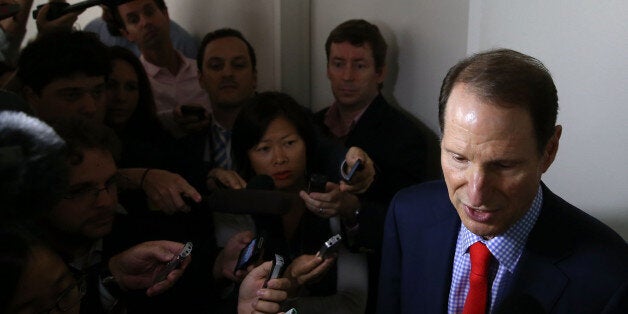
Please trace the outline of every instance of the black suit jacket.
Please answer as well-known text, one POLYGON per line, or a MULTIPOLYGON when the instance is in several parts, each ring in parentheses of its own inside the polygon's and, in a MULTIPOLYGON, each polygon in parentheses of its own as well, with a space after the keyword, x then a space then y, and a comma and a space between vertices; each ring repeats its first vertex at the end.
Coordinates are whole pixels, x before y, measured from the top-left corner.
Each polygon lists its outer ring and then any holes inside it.
MULTIPOLYGON (((426 140, 417 125, 401 112, 391 106, 380 93, 368 107, 346 138, 345 147, 357 146, 366 151, 375 163, 377 171, 375 181, 363 197, 361 212, 359 219, 360 227, 360 233, 356 241, 359 246, 367 249, 380 251, 383 228, 383 223, 389 203, 395 193, 403 188, 426 180, 426 140)), ((316 113, 315 120, 326 136, 333 138, 334 136, 324 123, 325 114, 329 111, 329 107, 316 113)))
MULTIPOLYGON (((540 215, 530 234, 511 283, 501 294, 495 310, 511 314, 526 307, 549 313, 628 313, 628 246, 624 240, 604 224, 561 199, 543 185, 543 202, 540 215)), ((457 234, 461 223, 455 208, 451 205, 444 182, 438 181, 411 187, 398 193, 391 204, 386 222, 378 304, 378 312, 383 313, 445 313, 447 308, 457 234)))

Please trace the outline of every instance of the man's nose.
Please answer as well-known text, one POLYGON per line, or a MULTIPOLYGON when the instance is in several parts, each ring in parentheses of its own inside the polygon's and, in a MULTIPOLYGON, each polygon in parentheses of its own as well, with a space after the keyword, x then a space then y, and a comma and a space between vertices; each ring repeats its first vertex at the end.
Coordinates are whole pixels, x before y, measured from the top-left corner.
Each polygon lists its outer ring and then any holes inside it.
POLYGON ((232 66, 228 64, 227 64, 222 68, 221 75, 225 77, 232 77, 234 73, 234 70, 232 66))
POLYGON ((101 100, 100 96, 93 95, 92 93, 85 93, 82 99, 81 114, 85 116, 90 117, 94 115, 99 109, 101 101, 101 100))
POLYGON ((348 65, 342 69, 342 79, 345 80, 352 80, 354 76, 354 71, 352 66, 348 65))
POLYGON ((467 195, 471 206, 478 206, 485 205, 486 201, 490 196, 491 191, 490 182, 490 176, 484 168, 478 167, 469 167, 467 175, 467 195))
POLYGON ((108 188, 104 188, 99 190, 94 203, 94 207, 97 208, 109 208, 113 206, 117 203, 117 189, 114 187, 110 187, 108 188))

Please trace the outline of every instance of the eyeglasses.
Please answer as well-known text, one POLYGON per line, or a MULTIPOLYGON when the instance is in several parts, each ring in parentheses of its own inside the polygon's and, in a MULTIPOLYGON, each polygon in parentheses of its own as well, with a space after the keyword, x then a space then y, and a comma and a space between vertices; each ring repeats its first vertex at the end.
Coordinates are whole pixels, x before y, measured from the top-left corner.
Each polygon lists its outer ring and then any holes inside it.
POLYGON ((117 192, 117 184, 119 180, 117 174, 105 182, 104 187, 100 188, 93 186, 88 186, 80 187, 74 190, 70 190, 63 198, 68 199, 74 200, 78 202, 89 204, 94 204, 102 191, 106 191, 110 196, 117 192))
POLYGON ((49 309, 45 310, 40 313, 44 314, 48 314, 58 312, 66 312, 70 310, 79 304, 86 293, 86 282, 85 277, 82 277, 67 288, 59 295, 53 307, 49 309))

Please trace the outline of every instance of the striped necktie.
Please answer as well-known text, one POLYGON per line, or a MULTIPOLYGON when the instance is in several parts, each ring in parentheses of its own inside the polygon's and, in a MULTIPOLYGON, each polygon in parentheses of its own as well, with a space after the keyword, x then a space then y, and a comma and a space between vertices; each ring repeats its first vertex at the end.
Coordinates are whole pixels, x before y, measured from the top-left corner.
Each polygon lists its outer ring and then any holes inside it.
POLYGON ((230 144, 231 131, 225 129, 219 126, 214 124, 212 132, 213 142, 213 161, 215 167, 219 167, 225 169, 231 169, 232 165, 230 154, 230 144))

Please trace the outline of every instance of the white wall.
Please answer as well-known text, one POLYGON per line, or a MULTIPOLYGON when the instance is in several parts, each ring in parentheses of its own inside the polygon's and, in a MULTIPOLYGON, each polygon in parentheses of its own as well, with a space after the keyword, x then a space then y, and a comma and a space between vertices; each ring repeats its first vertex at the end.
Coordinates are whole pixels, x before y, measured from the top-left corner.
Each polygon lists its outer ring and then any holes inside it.
POLYGON ((624 163, 623 157, 628 155, 628 87, 628 18, 628 1, 554 1, 532 0, 510 1, 488 0, 471 0, 471 16, 469 45, 470 53, 496 47, 508 47, 536 57, 546 65, 552 74, 558 89, 560 108, 558 122, 563 125, 563 132, 557 160, 543 179, 552 190, 570 202, 602 220, 621 232, 624 238, 628 240, 628 167, 624 163))

